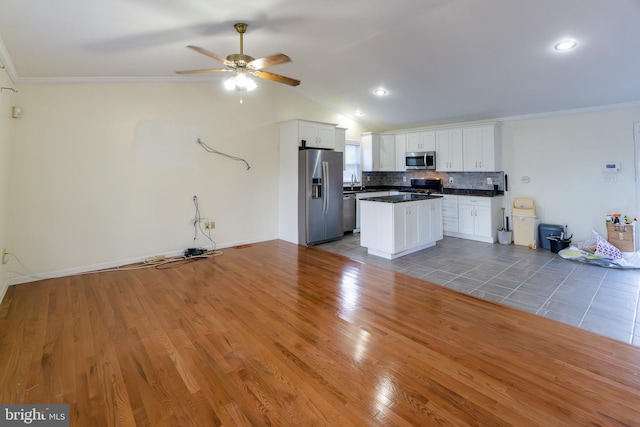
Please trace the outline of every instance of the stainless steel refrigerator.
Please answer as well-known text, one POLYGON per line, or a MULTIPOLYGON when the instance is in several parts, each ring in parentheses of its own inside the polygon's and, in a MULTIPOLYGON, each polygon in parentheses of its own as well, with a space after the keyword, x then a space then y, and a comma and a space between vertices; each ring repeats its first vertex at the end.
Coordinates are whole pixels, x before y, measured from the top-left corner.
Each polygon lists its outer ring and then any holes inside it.
POLYGON ((344 233, 343 228, 342 182, 343 162, 343 153, 330 150, 307 149, 299 151, 298 214, 298 231, 300 244, 312 245, 342 238, 344 233))

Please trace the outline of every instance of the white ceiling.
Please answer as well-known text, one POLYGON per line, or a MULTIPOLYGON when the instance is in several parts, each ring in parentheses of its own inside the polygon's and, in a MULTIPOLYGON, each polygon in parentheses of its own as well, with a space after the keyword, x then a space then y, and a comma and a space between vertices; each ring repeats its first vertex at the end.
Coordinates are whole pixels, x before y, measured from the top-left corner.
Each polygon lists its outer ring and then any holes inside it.
MULTIPOLYGON (((374 130, 389 130, 438 123, 490 119, 640 102, 640 0, 355 0, 93 0, 0 0, 0 58, 15 83, 122 81, 176 81, 211 80, 221 84, 226 74, 178 76, 176 70, 220 67, 217 62, 184 47, 198 45, 222 57, 239 51, 239 38, 232 25, 238 21, 250 24, 244 39, 244 53, 257 58, 281 52, 290 56, 293 62, 270 67, 268 71, 302 80, 302 84, 293 90, 351 117, 358 108, 366 114, 358 120, 374 130), (562 54, 553 50, 554 43, 569 36, 579 41, 576 49, 562 54), (371 90, 382 85, 390 92, 384 99, 374 96, 371 90)), ((259 79, 259 85, 276 83, 259 79)), ((237 102, 236 96, 229 96, 229 102, 237 102)))

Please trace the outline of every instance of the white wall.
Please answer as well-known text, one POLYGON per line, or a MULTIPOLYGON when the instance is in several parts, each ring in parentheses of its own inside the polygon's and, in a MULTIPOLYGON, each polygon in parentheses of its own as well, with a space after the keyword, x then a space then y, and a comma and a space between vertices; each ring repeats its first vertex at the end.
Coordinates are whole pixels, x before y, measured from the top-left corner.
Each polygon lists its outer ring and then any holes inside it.
MULTIPOLYGON (((10 163, 10 155, 12 136, 13 123, 16 119, 11 119, 11 110, 12 106, 17 104, 17 94, 7 89, 0 91, 0 251, 5 248, 9 248, 8 236, 9 222, 9 182, 11 178, 10 163)), ((9 264, 5 265, 0 264, 0 300, 2 300, 7 287, 9 264)), ((4 87, 15 88, 4 69, 0 69, 0 87, 4 87)))
MULTIPOLYGON (((20 85, 18 95, 5 91, 0 96, 0 209, 0 245, 19 256, 32 274, 49 276, 119 264, 157 254, 180 253, 185 247, 206 245, 206 239, 194 242, 190 220, 194 217, 193 195, 199 196, 202 215, 216 222, 214 237, 220 247, 271 239, 278 235, 278 122, 295 118, 330 122, 348 128, 347 139, 359 140, 361 133, 369 130, 328 109, 298 95, 296 91, 266 81, 240 105, 238 96, 221 91, 218 84, 203 83, 181 84, 160 83, 132 84, 20 85), (198 138, 228 154, 246 158, 252 168, 247 171, 243 163, 205 152, 194 142, 198 138), (10 119, 10 107, 18 102, 24 110, 22 119, 10 119)), ((588 238, 592 228, 605 235, 604 216, 614 211, 637 217, 635 193, 633 123, 640 120, 640 108, 621 109, 534 119, 504 120, 502 128, 505 172, 510 176, 510 197, 532 197, 536 202, 541 221, 547 223, 569 224, 575 240, 588 238), (605 182, 601 169, 602 161, 622 161, 622 170, 617 183, 605 182), (531 180, 529 184, 520 183, 520 177, 527 175, 531 180)), ((15 283, 32 279, 7 273, 7 267, 0 267, 0 284, 8 277, 15 283)), ((12 85, 4 73, 0 73, 3 87, 12 85)), ((8 267, 19 269, 13 262, 8 267)))
MULTIPOLYGON (((190 222, 194 216, 193 195, 199 196, 201 215, 217 222, 213 236, 219 247, 278 238, 278 121, 299 117, 355 127, 351 132, 359 134, 362 130, 337 114, 300 97, 295 91, 265 81, 240 104, 238 95, 223 92, 218 84, 128 84, 26 85, 19 88, 23 117, 15 122, 15 147, 11 159, 14 165, 11 184, 9 247, 33 274, 47 276, 86 270, 142 259, 150 255, 177 253, 188 247, 207 245, 206 239, 193 240, 193 229, 190 222), (206 152, 195 142, 198 137, 217 150, 247 159, 252 169, 247 170, 244 163, 206 152)), ((13 282, 33 280, 26 277, 13 277, 13 282)))
POLYGON ((640 121, 640 108, 636 107, 542 118, 503 121, 502 131, 505 172, 509 178, 509 194, 512 199, 516 197, 528 197, 534 199, 539 217, 542 223, 569 225, 570 233, 574 233, 574 242, 586 239, 592 234, 592 229, 606 237, 605 214, 618 212, 632 217, 640 215, 637 211, 633 130, 634 122, 640 121), (607 182, 602 171, 602 162, 619 161, 623 166, 617 182, 607 182), (531 179, 527 185, 520 180, 525 175, 531 179))

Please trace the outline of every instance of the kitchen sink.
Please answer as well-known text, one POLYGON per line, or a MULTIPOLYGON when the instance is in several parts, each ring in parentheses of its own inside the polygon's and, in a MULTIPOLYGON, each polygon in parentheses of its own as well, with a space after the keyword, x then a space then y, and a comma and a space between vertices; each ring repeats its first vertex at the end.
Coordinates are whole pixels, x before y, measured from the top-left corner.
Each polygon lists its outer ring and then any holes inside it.
POLYGON ((384 190, 368 189, 361 189, 359 190, 343 190, 343 194, 354 194, 366 192, 373 192, 382 191, 384 190))

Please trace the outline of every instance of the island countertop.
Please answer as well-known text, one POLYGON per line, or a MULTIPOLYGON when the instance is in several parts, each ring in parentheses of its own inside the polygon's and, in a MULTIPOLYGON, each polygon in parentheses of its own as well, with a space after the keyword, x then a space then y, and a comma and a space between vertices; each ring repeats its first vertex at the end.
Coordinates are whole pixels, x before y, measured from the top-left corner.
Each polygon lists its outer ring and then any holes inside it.
POLYGON ((378 196, 366 198, 361 199, 361 201, 368 201, 389 203, 393 203, 412 202, 425 200, 436 199, 441 199, 443 196, 434 195, 430 195, 410 193, 406 193, 404 194, 388 196, 378 196))
MULTIPOLYGON (((431 195, 455 195, 481 197, 495 197, 504 196, 504 191, 498 191, 486 189, 459 188, 443 187, 441 192, 435 192, 431 195)), ((361 187, 353 190, 348 187, 344 187, 344 194, 351 194, 371 192, 382 191, 397 191, 405 193, 420 194, 424 194, 413 190, 416 190, 414 188, 407 186, 391 186, 383 185, 379 186, 370 186, 365 189, 361 187)))

